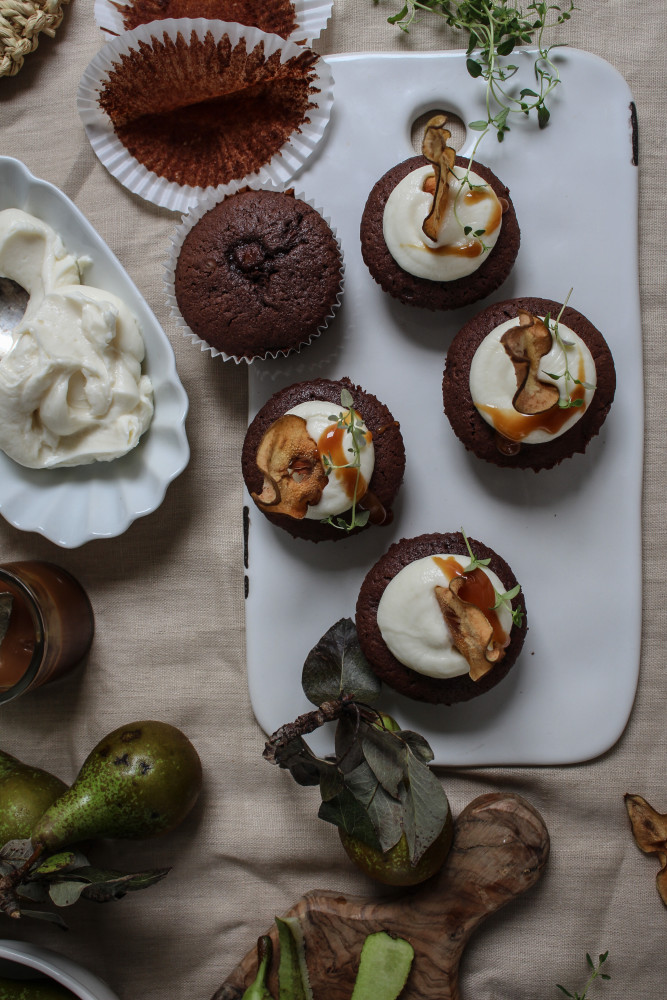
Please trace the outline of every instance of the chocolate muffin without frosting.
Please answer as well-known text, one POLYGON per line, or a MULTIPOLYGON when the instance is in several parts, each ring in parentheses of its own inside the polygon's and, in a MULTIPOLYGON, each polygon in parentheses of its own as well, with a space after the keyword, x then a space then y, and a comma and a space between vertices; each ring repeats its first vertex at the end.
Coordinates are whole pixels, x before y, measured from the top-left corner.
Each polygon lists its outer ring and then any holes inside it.
MULTIPOLYGON (((373 277, 385 291, 406 304, 423 307, 433 310, 446 310, 462 307, 489 295, 506 279, 514 263, 520 245, 520 230, 507 187, 485 166, 475 162, 472 169, 489 184, 499 199, 504 199, 508 207, 503 213, 501 230, 496 244, 479 268, 468 276, 450 281, 433 281, 410 274, 398 265, 387 248, 383 235, 383 219, 385 206, 391 192, 397 184, 413 170, 430 164, 424 156, 415 156, 391 168, 376 184, 369 195, 363 214, 360 229, 362 256, 373 277)), ((469 159, 456 156, 455 166, 468 167, 469 159)))
POLYGON ((342 260, 338 244, 328 224, 316 210, 289 192, 244 189, 218 203, 195 224, 183 241, 175 271, 175 295, 180 312, 191 330, 209 345, 228 355, 249 360, 298 349, 323 330, 336 306, 342 285, 342 260))
POLYGON ((590 404, 579 420, 560 436, 544 443, 522 445, 515 455, 505 454, 498 449, 496 431, 480 414, 473 403, 470 387, 470 368, 475 351, 490 332, 508 320, 516 318, 522 309, 536 316, 557 317, 563 305, 554 301, 537 298, 520 298, 493 304, 465 324, 454 338, 448 351, 443 379, 443 395, 444 409, 454 431, 466 448, 481 458, 501 467, 530 469, 537 471, 551 468, 575 453, 584 453, 589 442, 600 430, 614 398, 616 382, 613 358, 601 333, 581 314, 568 306, 563 312, 560 322, 578 334, 591 352, 596 368, 597 386, 590 404))
MULTIPOLYGON (((331 402, 333 414, 341 409, 341 391, 346 388, 351 394, 354 406, 373 437, 375 460, 373 472, 368 485, 369 494, 379 506, 377 517, 384 510, 385 520, 380 523, 389 524, 392 518, 391 505, 402 481, 405 465, 405 451, 399 425, 387 407, 373 395, 344 378, 338 381, 320 379, 294 384, 274 394, 255 416, 248 429, 242 451, 242 473, 248 492, 257 495, 261 494, 264 484, 264 476, 257 464, 258 450, 265 434, 273 424, 289 410, 299 404, 307 401, 320 400, 331 402)), ((338 540, 366 529, 357 527, 349 533, 316 519, 296 518, 283 513, 275 514, 258 504, 258 508, 274 524, 288 531, 292 536, 313 541, 338 540)))
MULTIPOLYGON (((470 700, 496 686, 507 674, 516 661, 523 645, 527 629, 524 598, 521 592, 513 599, 513 606, 521 608, 524 613, 522 625, 512 625, 509 642, 504 656, 486 675, 473 682, 468 674, 450 678, 435 678, 418 673, 401 663, 388 648, 382 636, 377 620, 378 607, 385 589, 391 580, 405 567, 418 559, 439 554, 459 555, 466 552, 465 539, 460 532, 426 534, 395 543, 367 574, 362 585, 356 605, 356 627, 362 649, 374 671, 384 683, 406 696, 423 702, 449 704, 470 700)), ((476 540, 468 538, 471 548, 478 559, 490 559, 489 568, 499 577, 508 592, 518 583, 506 561, 491 549, 476 540)))

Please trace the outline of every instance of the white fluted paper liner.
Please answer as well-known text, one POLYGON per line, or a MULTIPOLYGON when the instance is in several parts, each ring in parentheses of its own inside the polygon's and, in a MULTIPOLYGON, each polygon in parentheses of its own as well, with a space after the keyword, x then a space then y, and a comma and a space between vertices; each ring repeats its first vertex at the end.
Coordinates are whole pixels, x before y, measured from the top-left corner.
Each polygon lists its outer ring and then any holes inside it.
MULTIPOLYGON (((171 245, 168 259, 165 265, 164 283, 167 296, 166 303, 170 309, 171 314, 184 337, 189 338, 193 344, 200 346, 202 352, 210 352, 212 357, 221 357, 223 361, 233 361, 237 364, 244 362, 250 364, 256 359, 230 355, 212 346, 192 331, 181 314, 175 295, 175 269, 183 243, 187 235, 200 219, 211 209, 226 197, 233 194, 242 187, 249 187, 256 190, 284 191, 288 185, 277 185, 269 179, 262 182, 256 181, 249 184, 238 182, 231 183, 224 188, 208 192, 183 218, 171 238, 171 245)), ((341 259, 340 284, 336 299, 324 321, 311 336, 296 347, 273 352, 267 351, 265 355, 257 356, 257 360, 275 359, 297 353, 324 332, 340 306, 344 282, 344 266, 342 249, 339 237, 329 218, 317 204, 303 193, 295 190, 294 197, 304 202, 320 214, 328 224, 337 243, 341 259)))
MULTIPOLYGON (((287 40, 309 44, 320 36, 331 16, 333 5, 333 0, 293 0, 296 17, 296 26, 293 32, 288 36, 287 40)), ((94 15, 98 25, 102 30, 113 35, 119 35, 125 32, 122 13, 107 0, 95 0, 94 7, 94 15)), ((114 0, 120 6, 130 6, 133 0, 114 0)))
MULTIPOLYGON (((266 57, 277 51, 281 53, 281 63, 301 54, 304 48, 277 36, 235 23, 212 20, 183 18, 155 21, 124 33, 105 44, 91 61, 82 76, 77 93, 77 107, 93 150, 107 170, 130 191, 160 207, 184 213, 201 199, 205 192, 224 191, 225 185, 205 188, 179 184, 156 175, 133 157, 117 137, 109 118, 99 105, 98 96, 109 74, 122 55, 137 50, 141 41, 150 45, 153 38, 161 40, 165 34, 174 42, 179 33, 188 40, 193 30, 201 40, 210 31, 217 44, 224 34, 228 36, 233 47, 243 38, 249 52, 262 41, 266 57)), ((302 124, 264 166, 237 181, 241 184, 269 181, 279 186, 288 183, 303 166, 324 136, 329 119, 333 100, 333 80, 330 68, 321 57, 316 64, 313 85, 319 92, 312 95, 314 106, 307 113, 309 121, 302 124)))

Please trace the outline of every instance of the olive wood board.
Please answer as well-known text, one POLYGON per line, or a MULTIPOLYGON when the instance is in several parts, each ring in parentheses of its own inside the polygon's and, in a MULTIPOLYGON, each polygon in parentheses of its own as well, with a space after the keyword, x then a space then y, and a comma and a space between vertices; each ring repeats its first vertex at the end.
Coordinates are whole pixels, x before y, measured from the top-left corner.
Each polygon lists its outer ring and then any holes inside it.
MULTIPOLYGON (((484 696, 451 708, 413 702, 384 687, 379 705, 406 727, 423 733, 440 765, 561 765, 590 759, 609 749, 625 729, 638 681, 641 619, 641 492, 643 449, 643 385, 637 263, 637 168, 633 160, 632 96, 626 82, 608 63, 586 52, 559 48, 555 53, 562 81, 550 101, 551 119, 544 131, 528 119, 516 122, 502 144, 487 135, 476 154, 509 186, 523 237, 513 273, 495 294, 470 308, 436 313, 403 305, 381 291, 360 259, 359 222, 369 190, 388 168, 414 154, 410 127, 419 114, 450 109, 467 123, 484 117, 485 86, 467 74, 464 53, 361 53, 327 57, 334 75, 334 103, 328 135, 294 185, 329 217, 341 241, 346 269, 342 307, 327 330, 299 355, 249 366, 249 418, 275 390, 304 379, 347 376, 386 403, 401 425, 407 453, 406 471, 390 527, 372 528, 355 537, 317 544, 295 539, 266 521, 250 500, 246 616, 248 684, 255 715, 267 734, 311 708, 301 688, 301 669, 308 651, 339 617, 352 616, 363 576, 395 540, 428 532, 466 531, 506 558, 524 589, 529 630, 523 653, 504 681, 484 696), (572 286, 570 304, 602 331, 614 356, 618 378, 617 396, 601 433, 582 454, 542 473, 494 467, 467 453, 443 415, 441 381, 447 347, 460 326, 492 301, 529 295, 563 301, 572 286)), ((534 87, 530 56, 523 50, 511 56, 520 67, 517 86, 534 87)), ((308 738, 316 753, 331 747, 329 732, 308 738)), ((469 155, 477 134, 469 130, 459 153, 469 155)))
MULTIPOLYGON (((476 798, 462 811, 455 824, 453 845, 443 869, 435 876, 411 890, 383 899, 348 897, 336 892, 315 891, 307 893, 285 915, 298 918, 304 939, 308 971, 315 1000, 350 1000, 362 946, 367 935, 380 931, 409 940, 416 955, 401 1000, 459 1000, 458 972, 461 955, 474 930, 489 916, 533 886, 541 876, 549 854, 549 835, 540 814, 524 799, 512 793, 489 793, 476 798)), ((246 987, 254 980, 257 969, 257 951, 251 949, 214 995, 213 1000, 240 1000, 246 987)), ((278 996, 276 975, 279 953, 276 924, 269 931, 275 948, 269 985, 274 996, 278 996)))

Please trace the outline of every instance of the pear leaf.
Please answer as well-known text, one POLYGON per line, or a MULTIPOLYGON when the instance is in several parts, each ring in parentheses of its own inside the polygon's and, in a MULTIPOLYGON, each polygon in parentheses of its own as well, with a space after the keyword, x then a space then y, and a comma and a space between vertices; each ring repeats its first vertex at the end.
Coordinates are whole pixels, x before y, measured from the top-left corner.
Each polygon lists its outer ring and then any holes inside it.
POLYGON ((360 718, 358 714, 352 711, 345 711, 339 718, 335 733, 335 754, 339 769, 344 775, 355 769, 363 759, 360 736, 361 732, 360 718))
POLYGON ((65 930, 68 929, 67 925, 60 915, 55 912, 47 910, 41 911, 42 910, 21 909, 21 917, 28 917, 54 924, 65 930))
POLYGON ((392 797, 397 798, 399 786, 404 778, 407 750, 405 744, 397 733, 393 733, 376 727, 368 727, 365 732, 362 743, 363 752, 367 763, 382 786, 392 797))
POLYGON ((303 738, 297 736, 284 745, 276 747, 275 756, 275 761, 280 767, 288 769, 297 783, 305 786, 320 784, 322 777, 326 772, 337 769, 334 763, 318 757, 312 752, 303 738))
POLYGON ((348 618, 342 618, 329 629, 307 656, 302 673, 302 686, 307 698, 317 706, 339 699, 343 695, 368 704, 373 704, 381 692, 381 683, 370 667, 361 649, 354 622, 348 618))
POLYGON ((378 838, 367 811, 347 788, 330 801, 321 803, 318 813, 318 817, 337 826, 345 832, 377 850, 381 849, 378 838))
POLYGON ((416 732, 408 730, 401 730, 400 735, 408 747, 416 757, 427 764, 434 759, 433 751, 425 738, 420 734, 416 732))
POLYGON ((59 907, 65 907, 70 906, 77 902, 88 885, 85 881, 67 880, 69 881, 56 882, 50 885, 48 892, 51 899, 54 904, 59 907))
POLYGON ((400 801, 388 793, 378 781, 369 764, 365 762, 347 777, 348 788, 366 811, 376 835, 380 850, 387 852, 400 840, 403 832, 402 809, 400 801))
POLYGON ((16 891, 17 896, 27 899, 37 903, 43 903, 48 902, 49 896, 48 887, 44 883, 38 882, 25 882, 17 886, 16 891))
POLYGON ((9 625, 13 604, 13 595, 7 591, 0 594, 0 645, 4 641, 9 625))
POLYGON ((30 839, 14 839, 7 842, 0 851, 0 858, 4 861, 27 861, 33 853, 34 848, 30 839))
POLYGON ((32 871, 30 875, 31 878, 48 878, 57 873, 61 873, 88 865, 88 860, 81 852, 74 850, 68 850, 51 855, 39 864, 37 868, 32 871))
POLYGON ((407 761, 408 777, 408 784, 401 787, 400 794, 405 832, 408 845, 410 861, 414 866, 441 832, 445 823, 449 809, 447 798, 441 785, 428 766, 421 761, 413 754, 409 752, 407 761))
POLYGON ((85 885, 82 894, 85 898, 100 902, 105 902, 115 899, 120 899, 129 891, 136 891, 147 888, 164 878, 169 872, 170 868, 150 870, 144 872, 124 874, 120 872, 98 869, 91 867, 77 870, 76 875, 86 879, 89 884, 85 885))
POLYGON ((328 801, 340 793, 344 788, 344 776, 335 765, 322 771, 320 779, 320 793, 323 801, 328 801))

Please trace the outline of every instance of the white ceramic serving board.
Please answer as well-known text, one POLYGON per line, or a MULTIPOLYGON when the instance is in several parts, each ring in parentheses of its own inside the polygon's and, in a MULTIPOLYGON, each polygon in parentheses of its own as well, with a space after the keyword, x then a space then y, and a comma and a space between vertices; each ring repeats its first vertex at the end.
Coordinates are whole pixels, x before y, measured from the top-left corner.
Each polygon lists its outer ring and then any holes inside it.
MULTIPOLYGON (((459 530, 490 545, 509 561, 526 594, 529 630, 523 653, 506 679, 487 695, 454 707, 423 705, 383 689, 380 705, 405 727, 418 730, 430 741, 437 765, 557 765, 587 760, 609 749, 623 732, 633 703, 639 672, 641 609, 641 496, 643 425, 642 351, 637 272, 637 169, 632 162, 631 93, 621 76, 600 58, 574 50, 558 50, 562 82, 551 103, 552 120, 545 131, 522 119, 501 145, 489 134, 476 155, 509 185, 523 235, 519 255, 510 278, 493 297, 467 309, 437 314, 403 305, 382 292, 370 276, 360 256, 359 222, 368 192, 386 169, 412 155, 411 122, 428 110, 451 109, 466 123, 483 117, 484 85, 467 74, 462 53, 358 54, 328 57, 334 73, 334 106, 329 133, 320 152, 299 177, 296 185, 325 208, 341 239, 347 270, 342 309, 322 337, 298 356, 250 366, 250 418, 276 389, 312 377, 348 377, 382 399, 401 423, 408 464, 392 525, 333 543, 300 542, 268 523, 249 500, 247 644, 249 690, 256 717, 267 734, 311 708, 300 687, 301 668, 308 651, 337 618, 354 615, 357 592, 367 570, 395 540, 426 532, 459 530), (606 336, 619 375, 616 399, 604 427, 585 453, 542 473, 497 469, 466 453, 442 413, 441 378, 447 348, 459 326, 491 301, 533 295, 562 301, 572 286, 571 305, 586 315, 606 336)), ((520 87, 533 84, 527 53, 512 56, 521 65, 520 87)), ((320 752, 329 747, 330 735, 319 733, 309 741, 320 752)), ((469 131, 460 153, 470 153, 476 134, 469 131)))

